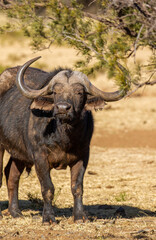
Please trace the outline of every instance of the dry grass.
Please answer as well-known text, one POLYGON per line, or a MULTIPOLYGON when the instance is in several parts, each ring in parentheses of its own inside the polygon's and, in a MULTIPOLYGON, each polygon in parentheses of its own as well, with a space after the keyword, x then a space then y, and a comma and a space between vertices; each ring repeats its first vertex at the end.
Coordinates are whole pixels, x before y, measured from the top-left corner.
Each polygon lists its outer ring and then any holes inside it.
MULTIPOLYGON (((51 174, 55 187, 55 213, 58 224, 47 226, 42 225, 42 205, 40 189, 40 185, 33 168, 29 178, 26 173, 21 176, 19 196, 20 204, 24 218, 14 219, 7 213, 7 192, 4 178, 1 190, 2 212, 4 216, 0 223, 0 239, 20 239, 24 240, 35 239, 51 239, 68 240, 95 239, 99 240, 106 239, 110 240, 119 239, 131 240, 140 239, 152 240, 156 239, 156 140, 156 127, 155 123, 156 113, 155 101, 156 103, 155 86, 144 90, 142 97, 134 97, 115 103, 109 104, 103 112, 98 112, 94 114, 95 122, 95 131, 91 146, 90 161, 85 177, 84 186, 84 200, 85 210, 89 218, 89 222, 82 224, 73 224, 72 211, 73 201, 70 189, 70 173, 69 169, 60 171, 52 170, 51 174), (124 212, 123 216, 115 215, 116 211, 120 206, 124 212)), ((61 48, 55 47, 40 53, 33 53, 28 46, 28 41, 25 41, 18 35, 18 42, 11 38, 1 39, 0 62, 7 66, 13 66, 21 64, 29 59, 41 54, 43 57, 38 66, 48 70, 52 69, 61 65, 63 66, 72 67, 74 62, 78 57, 73 49, 62 47, 61 48)), ((103 89, 109 89, 113 86, 112 81, 109 85, 103 81, 104 75, 98 74, 95 84, 103 89)), ((9 155, 5 155, 5 166, 9 155)), ((142 52, 141 57, 148 53, 142 52)))
POLYGON ((108 148, 92 146, 91 151, 90 162, 85 176, 84 187, 84 200, 85 210, 89 218, 89 222, 84 224, 74 224, 72 217, 72 207, 73 203, 72 196, 70 192, 70 174, 69 169, 65 171, 60 171, 52 170, 52 176, 56 193, 58 193, 55 205, 55 213, 58 225, 43 226, 41 214, 42 203, 35 199, 41 199, 40 188, 34 169, 28 179, 26 173, 23 173, 20 184, 20 206, 23 210, 24 218, 17 219, 13 219, 7 213, 6 205, 7 195, 5 183, 2 185, 1 194, 3 201, 3 220, 1 220, 0 237, 7 239, 58 239, 62 240, 71 239, 138 239, 155 239, 156 235, 156 222, 155 213, 156 209, 155 194, 156 190, 155 179, 155 172, 156 164, 155 162, 156 150, 139 148, 108 148), (125 210, 125 215, 122 219, 119 215, 115 219, 115 212, 120 206, 125 210), (30 201, 30 192, 34 198, 34 202, 30 201))

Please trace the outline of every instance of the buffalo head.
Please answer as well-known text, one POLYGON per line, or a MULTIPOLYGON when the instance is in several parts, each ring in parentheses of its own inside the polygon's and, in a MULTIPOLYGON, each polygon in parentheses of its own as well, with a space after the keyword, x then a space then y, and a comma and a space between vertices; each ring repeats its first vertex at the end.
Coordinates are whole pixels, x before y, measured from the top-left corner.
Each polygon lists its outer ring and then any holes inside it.
POLYGON ((18 73, 16 83, 18 88, 22 94, 26 97, 34 100, 31 106, 31 109, 39 109, 45 111, 53 111, 53 115, 63 120, 73 121, 74 119, 78 117, 83 109, 103 109, 105 102, 108 102, 120 100, 124 95, 124 91, 118 91, 109 93, 101 91, 94 86, 88 79, 86 75, 81 72, 68 70, 63 70, 56 74, 47 84, 47 85, 42 88, 37 90, 29 88, 24 81, 24 74, 27 68, 34 62, 41 57, 37 57, 27 62, 23 65, 18 73))

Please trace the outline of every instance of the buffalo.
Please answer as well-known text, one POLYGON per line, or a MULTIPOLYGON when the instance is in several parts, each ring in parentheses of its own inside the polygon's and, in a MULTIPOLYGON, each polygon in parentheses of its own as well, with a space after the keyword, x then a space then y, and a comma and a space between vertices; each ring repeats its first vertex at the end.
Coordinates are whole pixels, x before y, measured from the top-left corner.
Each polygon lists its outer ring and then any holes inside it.
POLYGON ((44 204, 43 209, 43 222, 55 223, 55 218, 52 203, 54 195, 54 187, 50 175, 50 170, 54 168, 57 169, 66 169, 69 165, 71 173, 71 189, 74 201, 73 213, 74 217, 74 221, 85 221, 86 217, 83 207, 83 182, 84 174, 88 164, 90 144, 94 125, 91 109, 103 109, 106 102, 117 101, 124 97, 126 91, 120 90, 109 93, 102 91, 94 86, 88 79, 86 75, 80 72, 61 68, 49 73, 29 66, 40 58, 38 57, 26 62, 23 66, 6 69, 0 76, 0 186, 2 182, 3 155, 5 150, 10 154, 10 158, 4 171, 8 190, 9 206, 8 208, 11 215, 15 217, 22 215, 18 203, 18 189, 20 176, 25 168, 29 172, 34 164, 36 172, 41 185, 41 190, 44 204))

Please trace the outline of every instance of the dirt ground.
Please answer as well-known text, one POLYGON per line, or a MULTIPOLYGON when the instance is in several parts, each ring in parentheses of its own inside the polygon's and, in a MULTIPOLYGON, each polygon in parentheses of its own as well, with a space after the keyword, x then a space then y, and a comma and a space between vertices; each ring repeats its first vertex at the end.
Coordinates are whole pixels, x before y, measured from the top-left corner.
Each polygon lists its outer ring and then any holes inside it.
MULTIPOLYGON (((20 207, 24 216, 23 218, 14 219, 8 214, 7 207, 7 191, 4 177, 0 196, 3 218, 0 222, 0 239, 23 240, 46 240, 50 239, 65 240, 85 240, 90 239, 99 240, 106 239, 110 240, 117 239, 133 240, 138 239, 152 240, 156 239, 156 123, 156 86, 143 89, 133 96, 122 100, 118 102, 108 104, 103 111, 93 113, 95 122, 95 128, 93 138, 91 143, 90 160, 85 176, 84 183, 84 201, 85 211, 88 216, 88 222, 81 224, 73 224, 72 211, 73 201, 70 189, 70 170, 52 170, 51 174, 55 188, 54 208, 57 221, 57 225, 42 225, 42 199, 40 191, 40 185, 33 168, 29 178, 25 171, 21 178, 19 191, 20 207)), ((71 67, 76 58, 78 57, 73 49, 53 47, 49 52, 37 53, 26 51, 27 43, 21 41, 17 42, 11 42, 12 46, 8 46, 8 40, 1 39, 0 42, 1 49, 0 62, 6 65, 13 66, 21 64, 30 58, 40 54, 44 56, 41 65, 45 70, 62 64, 71 67), (15 50, 17 54, 15 59, 15 50)), ((102 89, 105 90, 112 88, 112 82, 108 87, 104 80, 104 75, 98 74, 95 84, 102 89)), ((5 166, 9 155, 5 154, 5 166)))

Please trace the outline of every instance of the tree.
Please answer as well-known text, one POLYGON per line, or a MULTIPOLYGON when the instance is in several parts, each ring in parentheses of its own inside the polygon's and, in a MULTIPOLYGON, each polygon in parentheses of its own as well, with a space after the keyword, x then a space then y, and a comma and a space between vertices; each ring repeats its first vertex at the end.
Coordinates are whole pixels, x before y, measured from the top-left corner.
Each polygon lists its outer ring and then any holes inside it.
POLYGON ((78 52, 82 54, 82 61, 76 62, 75 67, 87 74, 92 74, 99 70, 106 71, 109 77, 113 77, 121 89, 126 89, 131 87, 136 84, 138 88, 146 84, 156 84, 155 72, 156 62, 156 11, 155 0, 87 0, 89 1, 81 0, 62 0, 58 1, 54 0, 46 0, 42 1, 38 0, 28 0, 22 1, 18 0, 10 1, 1 0, 0 4, 2 11, 6 12, 8 17, 15 21, 0 28, 0 32, 13 31, 18 29, 23 31, 25 35, 31 37, 32 41, 32 46, 36 49, 40 49, 48 48, 53 44, 67 44, 77 49, 78 52), (136 61, 137 51, 141 48, 150 48, 151 56, 147 64, 142 64, 136 61), (134 59, 134 67, 128 66, 128 61, 130 57, 134 59), (127 79, 126 85, 124 79, 127 79))

